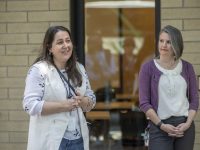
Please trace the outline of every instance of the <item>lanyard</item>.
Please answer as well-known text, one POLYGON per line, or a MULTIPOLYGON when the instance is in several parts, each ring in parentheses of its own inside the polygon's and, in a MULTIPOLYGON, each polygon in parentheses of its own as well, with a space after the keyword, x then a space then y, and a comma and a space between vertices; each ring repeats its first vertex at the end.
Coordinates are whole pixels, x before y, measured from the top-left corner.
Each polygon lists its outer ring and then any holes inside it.
POLYGON ((55 67, 56 69, 59 74, 61 79, 64 80, 68 85, 70 90, 71 89, 75 95, 77 95, 75 89, 74 88, 66 78, 60 71, 55 65, 55 67))

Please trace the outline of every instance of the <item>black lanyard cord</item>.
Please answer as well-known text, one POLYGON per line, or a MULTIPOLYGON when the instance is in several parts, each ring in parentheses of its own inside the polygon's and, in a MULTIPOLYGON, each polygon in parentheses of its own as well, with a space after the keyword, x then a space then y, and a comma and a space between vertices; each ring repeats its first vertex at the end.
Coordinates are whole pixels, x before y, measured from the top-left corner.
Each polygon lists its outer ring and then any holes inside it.
POLYGON ((73 91, 76 96, 77 96, 76 92, 74 88, 66 78, 60 71, 55 65, 55 67, 56 69, 59 74, 61 79, 64 79, 67 84, 68 84, 69 88, 73 91))

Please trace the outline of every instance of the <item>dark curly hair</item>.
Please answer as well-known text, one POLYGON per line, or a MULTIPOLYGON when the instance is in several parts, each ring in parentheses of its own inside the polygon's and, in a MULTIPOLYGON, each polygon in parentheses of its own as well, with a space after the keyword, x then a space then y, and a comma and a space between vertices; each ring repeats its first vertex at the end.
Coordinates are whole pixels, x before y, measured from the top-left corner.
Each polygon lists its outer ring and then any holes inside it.
MULTIPOLYGON (((52 26, 50 27, 49 27, 45 34, 45 35, 42 46, 41 51, 38 58, 37 57, 34 63, 36 63, 40 61, 46 61, 47 63, 55 66, 53 59, 53 55, 51 55, 49 54, 49 50, 52 46, 52 44, 54 40, 56 33, 60 31, 66 31, 69 35, 72 40, 70 30, 68 28, 61 26, 52 26)), ((65 69, 68 75, 68 78, 72 81, 75 86, 81 86, 82 82, 82 77, 76 66, 77 60, 76 54, 74 49, 72 52, 72 54, 68 61, 66 62, 65 69)))

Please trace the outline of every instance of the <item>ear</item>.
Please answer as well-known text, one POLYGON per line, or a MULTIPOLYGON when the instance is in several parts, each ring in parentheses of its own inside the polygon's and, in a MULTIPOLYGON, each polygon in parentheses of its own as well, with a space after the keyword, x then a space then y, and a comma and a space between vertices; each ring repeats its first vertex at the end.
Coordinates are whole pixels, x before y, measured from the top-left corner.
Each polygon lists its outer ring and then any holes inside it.
POLYGON ((52 54, 52 48, 51 48, 48 46, 47 46, 50 54, 51 52, 52 54))
POLYGON ((46 46, 47 49, 51 50, 51 47, 48 43, 46 46))
POLYGON ((52 50, 51 47, 48 51, 49 55, 52 55, 52 50))

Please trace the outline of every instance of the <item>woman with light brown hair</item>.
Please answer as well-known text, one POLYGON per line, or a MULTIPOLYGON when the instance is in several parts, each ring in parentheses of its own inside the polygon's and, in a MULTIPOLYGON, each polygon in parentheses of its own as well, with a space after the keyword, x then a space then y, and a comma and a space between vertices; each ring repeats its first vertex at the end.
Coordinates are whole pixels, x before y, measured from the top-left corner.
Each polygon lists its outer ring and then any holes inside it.
POLYGON ((199 104, 199 100, 197 84, 195 73, 192 65, 188 62, 182 59, 181 58, 183 51, 183 41, 181 33, 178 29, 172 26, 168 25, 163 28, 160 33, 159 38, 158 44, 159 56, 148 62, 144 64, 141 68, 139 76, 139 98, 140 106, 141 110, 145 112, 146 116, 150 119, 150 129, 149 150, 193 150, 194 143, 195 137, 195 132, 194 119, 198 109, 199 104))

